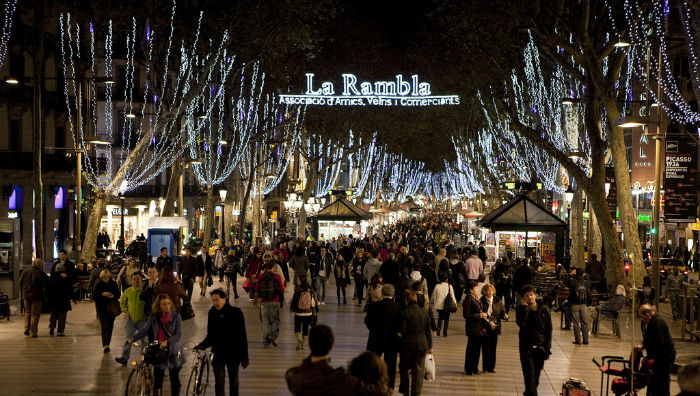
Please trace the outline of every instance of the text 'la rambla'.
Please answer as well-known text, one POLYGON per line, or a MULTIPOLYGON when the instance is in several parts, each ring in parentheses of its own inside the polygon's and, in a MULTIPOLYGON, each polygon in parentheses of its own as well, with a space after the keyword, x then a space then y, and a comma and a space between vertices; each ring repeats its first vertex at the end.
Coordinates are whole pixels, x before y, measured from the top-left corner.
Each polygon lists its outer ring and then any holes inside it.
MULTIPOLYGON (((418 75, 412 75, 410 80, 404 80, 403 75, 396 75, 396 81, 390 81, 361 82, 358 87, 358 78, 353 74, 342 74, 343 88, 341 95, 346 96, 388 95, 409 96, 427 96, 431 95, 431 87, 429 83, 425 82, 419 82, 418 75)), ((314 89, 314 73, 306 73, 306 95, 335 95, 335 87, 333 82, 327 81, 322 82, 319 89, 314 89)))

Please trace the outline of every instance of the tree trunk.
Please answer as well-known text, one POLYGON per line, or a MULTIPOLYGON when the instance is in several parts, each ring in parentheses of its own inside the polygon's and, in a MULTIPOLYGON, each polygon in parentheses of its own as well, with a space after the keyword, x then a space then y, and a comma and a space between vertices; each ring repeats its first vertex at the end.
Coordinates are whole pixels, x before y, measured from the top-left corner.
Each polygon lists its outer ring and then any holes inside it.
POLYGON ((244 196, 241 202, 239 220, 240 224, 239 225, 239 237, 242 241, 244 238, 244 232, 246 227, 248 211, 247 212, 248 201, 250 197, 251 193, 252 185, 253 181, 249 178, 245 188, 246 188, 244 196))
POLYGON ((589 197, 589 201, 598 220, 597 221, 602 238, 602 243, 605 249, 606 255, 606 278, 608 286, 608 290, 613 290, 619 284, 626 285, 624 270, 622 263, 622 258, 620 242, 617 236, 617 232, 611 215, 608 209, 607 202, 605 198, 604 188, 597 185, 592 185, 591 191, 589 197))
POLYGON ((230 175, 227 180, 227 194, 224 205, 223 217, 224 221, 224 237, 225 243, 231 241, 231 232, 233 224, 233 211, 236 203, 239 199, 240 181, 240 176, 238 171, 234 169, 234 174, 230 175))
MULTIPOLYGON (((630 273, 634 272, 637 284, 642 284, 642 280, 645 269, 643 261, 641 243, 638 232, 638 226, 631 193, 631 188, 624 135, 622 129, 614 125, 614 121, 620 117, 615 98, 606 97, 602 100, 608 116, 609 130, 613 131, 609 135, 609 144, 612 155, 614 166, 616 187, 618 192, 617 197, 617 203, 620 214, 624 236, 626 250, 632 261, 634 268, 630 273)), ((622 260, 618 264, 622 269, 622 260)), ((606 256, 608 251, 606 246, 606 256)))
POLYGON ((203 240, 203 246, 208 249, 210 245, 211 239, 211 235, 213 222, 215 215, 214 211, 214 207, 213 186, 209 185, 207 188, 207 196, 206 205, 205 222, 203 240))
POLYGON ((34 201, 34 220, 36 257, 46 260, 44 248, 44 216, 42 172, 41 156, 43 151, 42 142, 42 104, 43 72, 45 63, 44 56, 44 27, 45 23, 44 10, 47 2, 42 0, 42 7, 34 7, 34 27, 36 35, 35 46, 33 56, 34 59, 32 75, 33 81, 33 116, 32 120, 33 132, 33 188, 35 196, 34 201))
POLYGON ((182 168, 180 160, 176 160, 171 166, 171 173, 168 185, 168 188, 161 216, 166 217, 174 216, 175 212, 175 207, 174 202, 178 199, 178 195, 180 175, 182 174, 182 168))
POLYGON ((585 268, 584 249, 584 240, 583 236, 584 232, 583 227, 583 200, 582 202, 583 192, 580 188, 575 191, 571 204, 570 225, 571 249, 570 253, 571 257, 571 263, 572 267, 585 268))
POLYGON ((105 212, 106 208, 108 195, 105 191, 99 190, 96 195, 95 201, 91 209, 84 240, 83 247, 80 259, 81 262, 90 263, 94 262, 96 255, 97 236, 100 224, 102 214, 105 212))
POLYGON ((597 218, 594 211, 590 209, 589 226, 589 232, 588 249, 589 259, 592 254, 596 254, 597 257, 600 258, 602 240, 601 238, 601 234, 597 218))

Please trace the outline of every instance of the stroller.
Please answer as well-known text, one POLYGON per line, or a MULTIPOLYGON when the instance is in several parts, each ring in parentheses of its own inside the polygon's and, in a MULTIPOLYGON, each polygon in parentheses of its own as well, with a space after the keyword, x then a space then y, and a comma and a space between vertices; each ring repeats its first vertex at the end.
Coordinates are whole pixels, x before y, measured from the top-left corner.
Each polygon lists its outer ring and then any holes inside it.
POLYGON ((601 373, 601 386, 600 395, 603 396, 603 385, 605 381, 605 395, 608 396, 610 391, 616 396, 626 396, 637 395, 638 391, 646 387, 653 367, 653 360, 642 357, 642 347, 633 347, 629 361, 619 356, 603 356, 600 363, 594 357, 593 362, 598 368, 601 373), (610 377, 614 377, 611 384, 610 377), (634 382, 631 384, 632 377, 634 382))

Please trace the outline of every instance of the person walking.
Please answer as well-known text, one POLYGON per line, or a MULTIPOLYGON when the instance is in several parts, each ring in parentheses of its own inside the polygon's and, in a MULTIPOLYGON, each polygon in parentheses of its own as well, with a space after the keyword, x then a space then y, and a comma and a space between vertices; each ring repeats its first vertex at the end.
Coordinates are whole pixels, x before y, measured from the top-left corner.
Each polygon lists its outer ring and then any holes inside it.
POLYGON ((289 262, 289 266, 294 270, 294 278, 293 280, 295 285, 297 284, 298 278, 301 274, 307 274, 307 277, 311 275, 309 274, 310 268, 310 263, 308 258, 305 253, 305 249, 303 244, 299 244, 296 248, 294 254, 291 258, 289 262))
POLYGON ((478 369, 479 358, 482 350, 486 351, 486 345, 488 340, 485 325, 485 321, 488 316, 482 306, 478 296, 478 283, 474 281, 470 281, 468 287, 468 293, 465 298, 463 305, 463 316, 466 321, 465 325, 468 338, 465 357, 464 371, 466 375, 482 374, 478 369))
MULTIPOLYGON (((197 259, 191 254, 191 250, 188 246, 184 248, 185 254, 180 259, 178 266, 178 276, 186 293, 186 301, 191 301, 195 279, 197 274, 197 259)), ((175 305, 179 308, 179 305, 175 305)))
MULTIPOLYGON (((71 301, 73 297, 73 286, 76 280, 71 274, 72 263, 67 259, 64 263, 56 262, 53 267, 53 271, 47 286, 46 292, 48 303, 48 307, 51 313, 50 317, 49 330, 50 335, 64 336, 67 318, 67 314, 71 309, 71 301)), ((93 299, 95 299, 96 294, 93 294, 93 299)))
POLYGON ((340 305, 340 301, 341 293, 342 291, 343 304, 346 304, 346 288, 350 283, 350 272, 347 264, 342 254, 338 254, 334 262, 334 275, 336 284, 338 305, 340 305))
POLYGON ((187 301, 187 295, 182 283, 176 278, 171 267, 166 267, 162 270, 158 281, 154 287, 154 292, 155 296, 162 294, 167 294, 170 298, 171 303, 175 312, 180 312, 182 301, 187 301))
POLYGON ((448 282, 448 275, 444 272, 440 273, 439 283, 436 285, 430 298, 431 304, 438 313, 437 330, 436 335, 439 336, 442 329, 443 337, 447 337, 447 332, 449 324, 450 312, 449 310, 445 309, 445 302, 447 298, 451 299, 455 306, 458 304, 452 287, 448 282), (442 327, 444 323, 444 328, 442 327))
POLYGON ((43 304, 44 296, 44 289, 49 279, 45 272, 43 259, 37 258, 32 261, 32 266, 22 272, 19 282, 24 308, 24 316, 25 320, 24 331, 24 336, 38 337, 38 325, 43 304))
POLYGON ((478 282, 479 277, 484 273, 484 266, 482 260, 477 257, 475 250, 471 250, 469 258, 466 261, 467 278, 471 281, 478 282))
POLYGON ((174 310, 173 302, 167 294, 159 294, 156 297, 152 307, 152 312, 143 328, 131 338, 127 338, 127 342, 137 341, 149 335, 161 345, 159 346, 167 351, 167 357, 160 363, 155 365, 153 369, 154 381, 154 395, 161 395, 165 370, 168 368, 171 387, 171 396, 178 396, 180 391, 181 385, 179 378, 179 374, 182 364, 179 356, 181 352, 182 320, 180 314, 174 310))
POLYGON ((588 319, 588 305, 591 299, 588 283, 583 277, 583 270, 580 268, 576 268, 571 271, 571 276, 567 283, 570 291, 568 300, 572 319, 575 339, 572 344, 580 345, 582 340, 584 345, 589 344, 588 319))
POLYGON ((364 289, 368 280, 364 276, 364 268, 367 261, 364 254, 364 248, 358 247, 356 249, 356 253, 352 261, 352 271, 355 283, 355 287, 353 299, 357 301, 357 305, 361 307, 364 297, 364 289))
POLYGON ((255 286, 255 292, 260 300, 260 315, 263 343, 264 347, 268 347, 271 344, 276 347, 278 346, 277 340, 279 332, 280 314, 279 295, 284 293, 284 285, 280 276, 274 273, 274 264, 271 260, 265 267, 264 271, 255 286))
POLYGON ((139 269, 136 264, 136 260, 133 258, 129 258, 127 266, 122 266, 117 276, 118 285, 119 285, 122 292, 126 290, 127 288, 131 286, 132 278, 133 274, 139 271, 139 269))
POLYGON ((214 265, 215 269, 218 273, 219 277, 219 282, 223 283, 224 279, 224 270, 226 263, 226 255, 227 249, 222 242, 218 247, 215 252, 214 265))
POLYGON ((509 263, 509 260, 498 259, 494 269, 493 282, 495 285, 496 295, 504 304, 505 312, 508 313, 512 305, 512 297, 513 275, 512 267, 509 263))
POLYGON ((682 287, 684 278, 679 272, 678 268, 674 268, 667 276, 667 287, 668 295, 670 300, 672 311, 672 316, 674 321, 681 317, 681 313, 683 309, 682 287))
POLYGON ((318 311, 318 301, 306 275, 302 274, 298 279, 298 283, 295 287, 294 293, 290 305, 290 309, 294 314, 294 330, 297 342, 296 351, 303 350, 306 340, 308 336, 309 328, 312 324, 314 317, 318 311))
POLYGON ((514 290, 518 293, 516 298, 514 299, 514 303, 523 297, 523 296, 519 294, 520 290, 526 285, 532 284, 535 272, 529 265, 528 259, 522 259, 519 267, 514 270, 513 282, 513 286, 514 290))
POLYGON ((120 295, 119 287, 115 281, 111 279, 111 274, 109 270, 104 269, 100 275, 100 280, 95 287, 95 297, 98 317, 101 329, 101 335, 104 354, 110 352, 110 346, 116 315, 108 305, 118 303, 120 295))
POLYGON ((379 272, 381 273, 384 284, 392 284, 396 290, 400 274, 399 265, 396 261, 394 252, 390 252, 388 255, 388 260, 384 261, 380 268, 379 272))
POLYGON ((253 254, 250 255, 248 259, 248 264, 245 273, 247 284, 247 290, 246 290, 249 294, 249 301, 253 302, 254 307, 258 306, 257 305, 256 300, 256 289, 258 280, 258 276, 263 270, 262 253, 258 247, 253 247, 253 254))
POLYGON ((61 249, 59 252, 59 257, 53 264, 50 272, 51 278, 58 274, 63 277, 75 278, 75 272, 76 270, 75 265, 72 261, 68 259, 67 253, 65 249, 61 249))
POLYGON ((460 303, 464 292, 464 290, 467 286, 467 276, 466 267, 464 263, 460 258, 458 253, 453 252, 449 263, 450 269, 452 273, 452 277, 455 297, 458 304, 460 303))
POLYGON ((496 289, 492 284, 486 284, 482 289, 482 296, 480 300, 482 307, 487 314, 488 325, 486 326, 487 334, 487 339, 485 351, 482 360, 483 372, 495 373, 496 353, 498 337, 501 333, 501 321, 509 319, 502 299, 495 295, 496 289))
POLYGON ((407 396, 421 395, 425 368, 425 358, 427 353, 432 353, 432 343, 430 322, 427 314, 423 308, 419 307, 415 290, 404 291, 405 307, 401 312, 401 318, 399 322, 399 332, 401 340, 399 368, 400 372, 400 379, 399 392, 407 396))
POLYGON ((239 297, 237 289, 237 277, 241 272, 240 263, 240 259, 236 256, 236 252, 234 249, 230 249, 226 255, 226 261, 225 266, 222 272, 226 275, 226 293, 230 298, 230 292, 231 286, 233 286, 234 298, 237 301, 239 297))
POLYGON ((205 296, 209 281, 212 276, 213 270, 213 262, 211 257, 208 252, 206 247, 202 247, 197 257, 197 275, 200 279, 199 283, 200 287, 200 296, 205 296))
POLYGON ((144 305, 144 317, 147 319, 151 312, 151 308, 156 295, 155 290, 157 284, 159 280, 159 272, 157 268, 153 266, 148 268, 148 277, 147 282, 143 284, 140 295, 139 296, 142 301, 144 305))
POLYGON ((520 328, 519 333, 519 352, 525 387, 524 396, 537 396, 537 391, 541 371, 544 365, 544 361, 548 359, 551 353, 552 324, 550 310, 537 298, 534 287, 526 285, 518 291, 521 297, 520 304, 516 310, 516 322, 520 328))
POLYGON ((174 267, 172 258, 168 255, 168 248, 164 247, 160 249, 160 254, 156 260, 156 266, 158 271, 160 272, 163 268, 168 267, 174 267))
MULTIPOLYGON (((141 298, 141 294, 143 290, 143 275, 139 272, 135 272, 132 276, 131 286, 125 290, 121 297, 120 302, 121 310, 126 317, 125 326, 125 333, 127 337, 131 337, 145 326, 146 322, 146 318, 144 310, 145 304, 141 298)), ((126 343, 123 348, 121 356, 116 358, 115 361, 123 366, 127 365, 131 350, 131 343, 126 343)))
POLYGON ((399 348, 398 326, 401 315, 401 306, 394 301, 395 287, 391 284, 384 284, 382 287, 382 300, 372 304, 368 307, 364 322, 369 331, 367 346, 367 350, 375 353, 379 356, 383 356, 388 372, 388 386, 392 391, 395 387, 396 367, 399 348))
POLYGON ((246 368, 249 364, 247 337, 243 312, 238 308, 230 305, 226 293, 220 289, 215 289, 210 292, 212 306, 208 313, 207 334, 204 340, 199 343, 195 348, 201 350, 211 347, 214 355, 212 365, 215 378, 215 395, 220 396, 225 395, 226 371, 228 369, 229 395, 234 396, 239 395, 239 366, 246 368))
POLYGON ((646 327, 646 331, 644 332, 643 345, 649 359, 653 359, 654 363, 652 373, 649 382, 647 395, 660 396, 668 396, 670 393, 670 373, 676 357, 676 349, 668 326, 664 320, 657 314, 653 306, 646 304, 642 304, 639 309, 639 316, 646 327))
POLYGON ((320 249, 320 254, 319 258, 318 269, 315 285, 320 305, 325 305, 326 291, 327 283, 333 268, 333 255, 327 251, 327 247, 323 244, 320 249))

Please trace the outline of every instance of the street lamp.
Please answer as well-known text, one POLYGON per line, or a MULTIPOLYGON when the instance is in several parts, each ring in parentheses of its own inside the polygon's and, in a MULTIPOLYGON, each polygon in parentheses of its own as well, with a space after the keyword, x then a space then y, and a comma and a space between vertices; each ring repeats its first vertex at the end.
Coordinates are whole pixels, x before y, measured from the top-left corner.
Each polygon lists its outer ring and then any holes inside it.
POLYGON ((121 220, 121 230, 120 234, 123 245, 122 248, 122 254, 126 246, 125 241, 125 221, 124 217, 125 211, 125 199, 124 195, 120 195, 121 206, 121 210, 120 214, 121 220))
POLYGON ((219 190, 219 195, 221 199, 221 231, 222 229, 220 240, 220 244, 222 244, 225 240, 225 200, 227 195, 227 191, 226 189, 223 189, 219 190))

